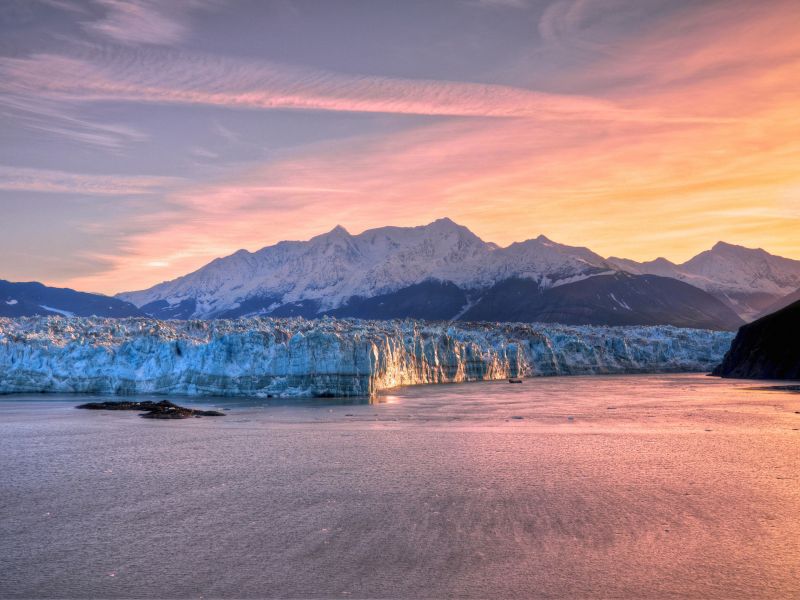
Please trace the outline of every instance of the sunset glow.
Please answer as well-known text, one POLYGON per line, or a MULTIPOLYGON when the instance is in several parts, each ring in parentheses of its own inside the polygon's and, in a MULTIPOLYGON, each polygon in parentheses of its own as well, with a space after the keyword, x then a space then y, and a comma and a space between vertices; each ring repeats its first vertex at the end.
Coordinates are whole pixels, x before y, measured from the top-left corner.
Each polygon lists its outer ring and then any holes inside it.
POLYGON ((501 246, 543 234, 561 243, 586 246, 605 256, 682 261, 722 240, 800 259, 800 12, 796 2, 627 2, 618 0, 488 1, 412 4, 432 21, 408 47, 381 43, 382 35, 352 32, 373 25, 389 40, 398 39, 392 8, 379 20, 363 3, 346 10, 350 29, 318 40, 299 23, 309 14, 301 1, 294 12, 263 2, 269 26, 302 35, 305 51, 294 56, 276 51, 248 28, 234 41, 222 31, 241 22, 213 3, 160 7, 157 3, 31 4, 31 19, 3 25, 13 30, 0 57, 0 101, 5 141, 0 169, 0 197, 3 263, 0 279, 28 279, 100 292, 140 289, 187 272, 241 248, 252 250, 286 239, 306 239, 340 224, 352 233, 384 225, 420 225, 445 215, 501 246), (56 42, 46 41, 48 14, 69 23, 56 42), (46 230, 35 233, 30 222, 47 219, 46 230), (451 27, 469 27, 443 42, 451 27))

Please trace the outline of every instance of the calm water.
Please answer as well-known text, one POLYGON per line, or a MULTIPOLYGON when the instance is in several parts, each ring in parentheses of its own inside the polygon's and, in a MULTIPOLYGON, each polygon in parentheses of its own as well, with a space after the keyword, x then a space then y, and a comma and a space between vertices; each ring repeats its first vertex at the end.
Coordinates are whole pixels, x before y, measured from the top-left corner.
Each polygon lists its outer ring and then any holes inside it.
POLYGON ((531 379, 520 385, 494 383, 408 388, 382 397, 378 404, 292 403, 215 400, 187 405, 230 407, 226 417, 169 422, 140 419, 133 413, 77 411, 72 407, 85 397, 7 397, 0 402, 0 597, 506 597, 800 597, 800 430, 800 393, 754 390, 757 384, 683 375, 531 379))

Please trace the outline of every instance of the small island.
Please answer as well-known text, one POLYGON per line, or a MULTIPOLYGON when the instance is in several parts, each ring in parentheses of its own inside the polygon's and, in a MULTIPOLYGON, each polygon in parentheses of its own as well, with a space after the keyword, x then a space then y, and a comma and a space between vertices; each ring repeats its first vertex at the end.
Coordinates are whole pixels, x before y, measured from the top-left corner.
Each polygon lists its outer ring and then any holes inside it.
POLYGON ((144 418, 159 419, 183 419, 193 417, 216 416, 224 416, 223 412, 212 410, 202 410, 186 408, 175 404, 167 400, 157 402, 149 401, 115 401, 93 402, 82 404, 76 407, 80 409, 101 410, 115 410, 144 411, 140 416, 144 418))

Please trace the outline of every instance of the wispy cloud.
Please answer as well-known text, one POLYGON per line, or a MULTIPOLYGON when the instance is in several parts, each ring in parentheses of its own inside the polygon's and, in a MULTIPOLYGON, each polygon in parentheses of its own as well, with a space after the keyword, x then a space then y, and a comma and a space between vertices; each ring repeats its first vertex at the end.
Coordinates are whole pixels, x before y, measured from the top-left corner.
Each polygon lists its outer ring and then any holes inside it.
POLYGON ((529 8, 530 4, 529 0, 472 0, 473 5, 485 8, 507 8, 520 9, 529 8))
POLYGON ((185 22, 185 13, 204 5, 198 0, 184 0, 180 2, 159 2, 155 0, 96 0, 94 1, 106 11, 104 17, 98 20, 84 22, 83 26, 88 32, 101 35, 123 44, 157 44, 164 45, 176 43, 185 37, 188 31, 185 22))
POLYGON ((538 23, 538 30, 541 37, 545 42, 551 42, 558 41, 564 37, 575 33, 579 28, 581 23, 585 18, 587 10, 591 5, 584 0, 557 0, 546 7, 538 23))
POLYGON ((114 196, 128 196, 146 194, 163 193, 174 186, 182 180, 170 177, 101 175, 72 173, 54 170, 0 166, 0 190, 58 193, 67 193, 85 195, 114 196))
POLYGON ((194 104, 256 109, 292 109, 476 117, 533 117, 544 120, 671 120, 669 116, 629 110, 608 101, 589 97, 543 93, 515 87, 458 82, 355 76, 260 61, 251 61, 154 50, 106 53, 82 58, 45 54, 22 58, 0 58, 0 73, 5 78, 0 87, 10 92, 71 101, 115 100, 173 104, 194 104))
POLYGON ((141 142, 149 139, 146 134, 130 126, 113 123, 105 123, 94 120, 76 117, 77 107, 74 102, 61 102, 26 94, 5 93, 0 95, 0 114, 12 119, 16 124, 47 133, 65 137, 78 142, 114 151, 119 150, 133 142, 141 142))

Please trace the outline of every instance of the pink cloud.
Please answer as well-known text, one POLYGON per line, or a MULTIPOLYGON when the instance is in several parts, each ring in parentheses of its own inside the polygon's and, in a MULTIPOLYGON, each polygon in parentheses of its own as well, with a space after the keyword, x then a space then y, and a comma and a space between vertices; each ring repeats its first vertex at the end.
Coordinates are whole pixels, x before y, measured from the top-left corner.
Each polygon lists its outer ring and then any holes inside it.
POLYGON ((124 53, 107 52, 83 58, 44 54, 23 58, 0 58, 0 72, 4 77, 0 90, 20 96, 42 96, 55 100, 82 101, 111 100, 224 106, 229 108, 318 110, 455 116, 532 117, 544 120, 670 120, 670 116, 641 111, 633 111, 605 100, 583 96, 550 94, 506 86, 457 82, 356 76, 263 62, 150 50, 124 53))
POLYGON ((183 39, 189 33, 185 23, 187 11, 213 7, 214 3, 204 0, 183 0, 179 2, 159 2, 155 0, 95 0, 95 3, 105 10, 104 16, 97 20, 83 22, 84 30, 124 44, 173 44, 183 39))
POLYGON ((83 195, 122 196, 161 193, 177 184, 181 179, 169 177, 135 176, 101 175, 92 175, 42 169, 0 166, 0 190, 79 194, 83 195))

